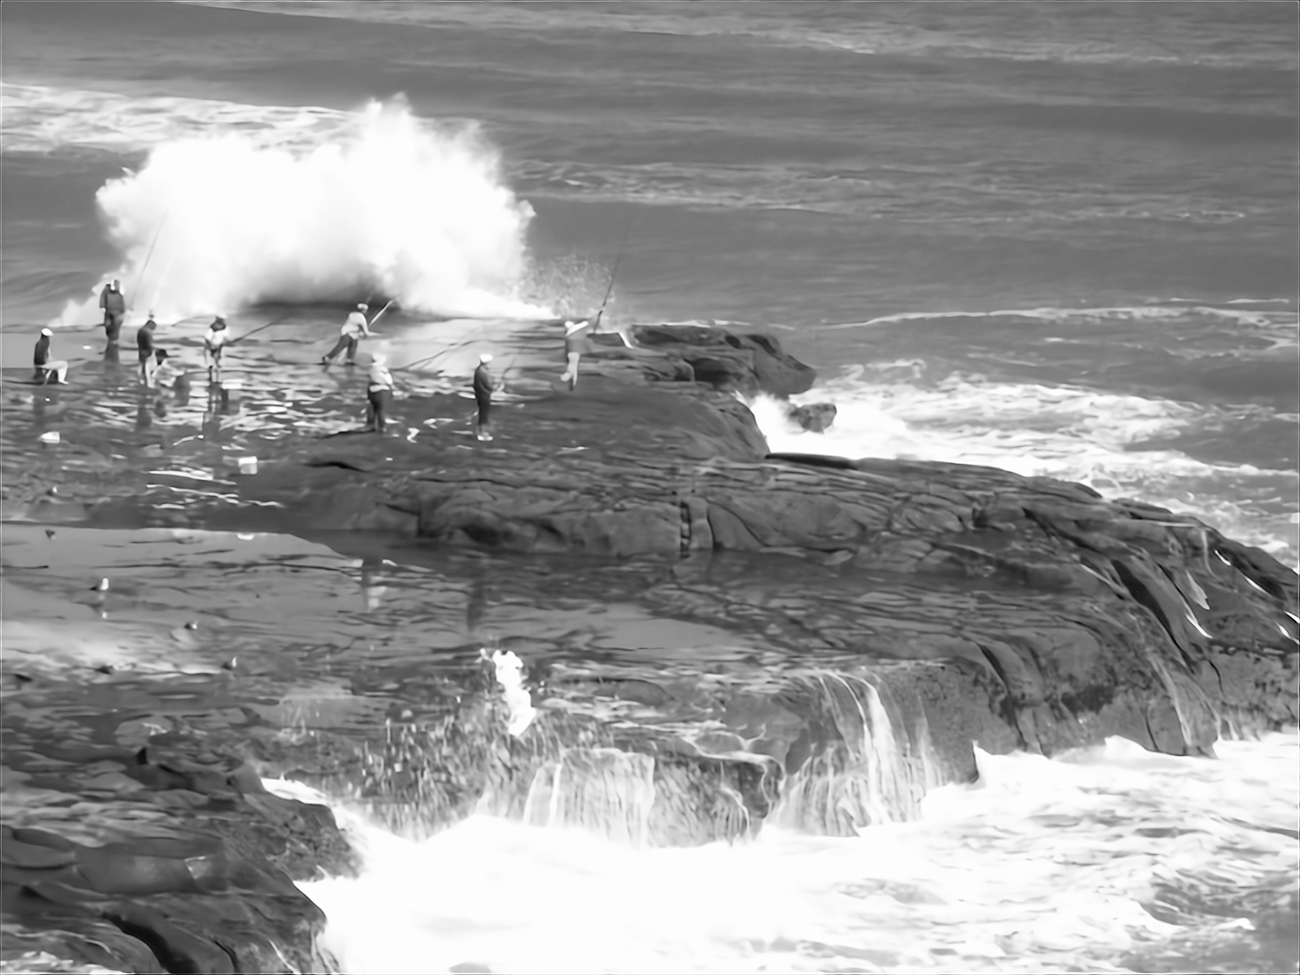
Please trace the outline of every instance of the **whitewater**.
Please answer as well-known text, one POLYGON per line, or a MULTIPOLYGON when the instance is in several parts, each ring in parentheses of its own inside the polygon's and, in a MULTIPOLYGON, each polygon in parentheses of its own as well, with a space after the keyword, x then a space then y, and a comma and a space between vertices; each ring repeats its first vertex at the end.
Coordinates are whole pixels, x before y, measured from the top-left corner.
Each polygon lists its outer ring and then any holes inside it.
POLYGON ((131 303, 128 325, 141 323, 149 312, 166 321, 225 313, 261 303, 338 302, 358 295, 394 297, 406 309, 444 317, 546 317, 550 309, 514 298, 525 269, 525 234, 534 212, 504 185, 499 155, 471 122, 434 125, 414 116, 402 98, 370 103, 356 112, 260 107, 191 99, 140 100, 100 93, 4 84, 5 135, 14 147, 36 152, 71 146, 148 152, 143 165, 107 182, 96 195, 95 204, 109 242, 124 258, 122 266, 105 273, 90 297, 69 303, 51 326, 88 325, 98 320, 98 292, 109 280, 121 280, 131 303))
MULTIPOLYGON (((766 826, 756 840, 688 848, 650 848, 611 841, 597 830, 535 826, 479 814, 422 840, 393 835, 335 798, 336 816, 365 858, 362 875, 301 884, 330 918, 322 943, 347 973, 508 972, 1144 972, 1215 971, 1216 957, 1233 972, 1267 972, 1294 951, 1299 741, 1293 730, 1252 742, 1221 742, 1215 760, 1156 756, 1121 738, 1049 759, 1027 755, 993 756, 977 750, 979 782, 935 789, 924 798, 918 820, 872 825, 853 838, 817 837, 766 826), (1244 969, 1253 954, 1260 969, 1244 969)), ((331 802, 298 783, 267 781, 275 793, 331 802)))

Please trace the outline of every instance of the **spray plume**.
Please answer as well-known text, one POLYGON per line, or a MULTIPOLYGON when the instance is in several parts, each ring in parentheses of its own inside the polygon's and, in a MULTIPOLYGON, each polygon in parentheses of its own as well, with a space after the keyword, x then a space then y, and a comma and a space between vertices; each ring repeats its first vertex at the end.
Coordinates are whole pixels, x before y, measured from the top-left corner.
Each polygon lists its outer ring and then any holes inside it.
MULTIPOLYGON (((370 104, 329 140, 297 149, 267 145, 244 133, 173 140, 155 147, 138 173, 129 171, 100 188, 96 201, 110 240, 124 256, 124 264, 101 281, 119 278, 137 315, 150 308, 166 319, 219 313, 260 302, 337 301, 352 294, 374 291, 396 297, 404 307, 447 316, 537 316, 550 312, 512 298, 524 266, 524 235, 533 210, 503 183, 498 154, 471 128, 443 132, 416 118, 401 99, 370 104)), ((99 319, 97 297, 70 303, 58 321, 63 324, 91 324, 99 319)))

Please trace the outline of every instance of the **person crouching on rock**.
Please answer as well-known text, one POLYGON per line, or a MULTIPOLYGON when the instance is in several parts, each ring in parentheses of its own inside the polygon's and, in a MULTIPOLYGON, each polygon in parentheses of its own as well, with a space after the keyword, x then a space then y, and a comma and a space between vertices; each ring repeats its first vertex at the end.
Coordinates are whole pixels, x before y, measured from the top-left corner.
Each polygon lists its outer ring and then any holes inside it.
POLYGON ((163 349, 157 349, 151 375, 152 383, 161 388, 174 388, 177 393, 187 396, 189 383, 186 371, 176 365, 169 359, 167 351, 163 349))
POLYGON ((141 382, 147 385, 151 385, 153 364, 155 349, 153 334, 156 328, 153 311, 151 311, 147 320, 137 333, 137 343, 139 357, 141 382))
POLYGON ((105 286, 101 294, 99 304, 104 313, 103 325, 106 333, 107 339, 110 344, 117 344, 125 316, 126 306, 119 280, 115 279, 110 284, 105 286))
POLYGON ((391 374, 386 365, 387 357, 382 354, 374 354, 368 377, 368 425, 379 435, 383 436, 386 422, 386 412, 392 397, 394 382, 391 374))
POLYGON ((490 427, 490 413, 492 394, 502 388, 504 384, 493 377, 489 367, 493 358, 490 353, 482 353, 479 358, 479 363, 473 375, 473 391, 477 407, 475 430, 476 438, 480 441, 491 441, 493 438, 490 427))
POLYGON ((564 323, 565 331, 565 350, 567 362, 567 368, 561 376, 561 381, 567 381, 571 391, 575 390, 578 378, 579 361, 583 354, 591 353, 593 349, 589 336, 595 324, 589 318, 579 320, 569 320, 564 323))
POLYGON ((355 365, 355 358, 361 336, 374 336, 370 328, 365 314, 368 310, 368 304, 359 303, 356 309, 349 314, 342 327, 340 336, 334 348, 322 358, 321 364, 329 365, 337 355, 345 349, 347 350, 346 365, 355 365))
POLYGON ((50 356, 50 346, 53 333, 49 328, 42 329, 34 350, 34 379, 44 384, 49 382, 52 375, 56 384, 64 384, 69 366, 68 361, 51 361, 50 356))
POLYGON ((221 376, 221 365, 223 348, 229 340, 229 333, 224 317, 216 316, 204 337, 204 352, 210 382, 214 377, 219 383, 221 376))

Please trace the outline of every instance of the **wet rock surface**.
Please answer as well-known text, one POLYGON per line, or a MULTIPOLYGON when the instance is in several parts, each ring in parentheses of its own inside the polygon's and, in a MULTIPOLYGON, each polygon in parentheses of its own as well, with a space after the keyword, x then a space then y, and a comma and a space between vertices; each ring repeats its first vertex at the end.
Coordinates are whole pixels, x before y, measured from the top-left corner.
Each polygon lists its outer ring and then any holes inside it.
POLYGON ((1193 520, 1139 504, 1105 501, 1081 486, 960 465, 771 455, 737 392, 806 390, 813 376, 769 340, 697 327, 637 327, 633 350, 601 341, 574 394, 556 382, 559 340, 548 332, 480 330, 449 352, 470 361, 489 342, 510 371, 490 444, 473 440, 459 364, 411 374, 388 438, 357 433, 362 376, 311 365, 316 350, 292 342, 292 319, 231 359, 226 385, 187 399, 135 389, 111 362, 82 365, 65 391, 4 390, 33 408, 4 422, 5 504, 5 545, 4 958, 34 953, 125 971, 288 971, 320 968, 311 943, 320 915, 288 880, 351 869, 347 846, 327 810, 266 794, 259 777, 285 776, 345 797, 397 829, 426 831, 478 809, 539 823, 596 825, 633 843, 688 844, 749 834, 767 821, 833 834, 914 814, 927 788, 975 776, 973 749, 1054 751, 1120 734, 1164 753, 1209 753, 1218 735, 1294 724, 1297 666, 1296 575, 1193 520), (525 662, 537 718, 518 739, 506 734, 506 705, 479 648, 510 648, 525 662), (51 450, 36 438, 57 425, 64 442, 51 450), (258 474, 238 474, 239 457, 258 456, 258 474))

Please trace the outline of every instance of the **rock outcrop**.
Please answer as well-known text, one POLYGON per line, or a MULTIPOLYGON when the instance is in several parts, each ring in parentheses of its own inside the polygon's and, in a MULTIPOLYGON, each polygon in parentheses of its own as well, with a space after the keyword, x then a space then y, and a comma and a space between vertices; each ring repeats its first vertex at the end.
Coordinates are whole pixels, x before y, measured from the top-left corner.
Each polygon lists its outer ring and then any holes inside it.
POLYGON ((328 809, 269 795, 254 770, 209 756, 206 763, 179 757, 160 762, 144 747, 134 751, 72 740, 56 744, 17 723, 7 722, 10 740, 5 759, 6 816, 0 853, 3 868, 4 958, 11 961, 41 952, 80 965, 138 973, 272 973, 321 972, 328 963, 315 952, 315 938, 325 922, 322 913, 290 880, 350 871, 353 857, 328 809))
MULTIPOLYGON (((26 950, 126 971, 313 971, 319 914, 288 880, 349 869, 346 847, 327 810, 268 796, 253 773, 283 773, 382 801, 391 815, 423 805, 437 823, 479 808, 582 824, 582 810, 645 802, 628 821, 626 839, 678 844, 742 835, 769 821, 846 835, 866 823, 912 815, 927 788, 975 776, 973 744, 995 753, 1025 748, 1047 754, 1120 734, 1164 753, 1210 753, 1218 735, 1297 723, 1297 576, 1265 553, 1234 542, 1195 520, 1135 502, 1108 501, 1081 486, 964 465, 772 454, 739 394, 806 392, 813 374, 768 339, 701 327, 639 326, 631 350, 604 336, 574 395, 537 369, 511 380, 521 396, 496 408, 494 442, 477 443, 466 429, 471 403, 442 391, 397 401, 393 436, 352 433, 352 394, 324 388, 319 368, 276 366, 275 402, 239 414, 238 448, 194 436, 140 448, 144 464, 119 463, 120 429, 102 451, 89 432, 121 410, 65 426, 72 467, 38 454, 7 487, 6 512, 21 502, 30 520, 111 528, 155 526, 300 533, 375 566, 391 538, 449 560, 489 553, 498 598, 565 606, 575 595, 706 632, 719 658, 675 669, 634 655, 593 664, 561 640, 519 635, 540 715, 520 740, 505 738, 484 680, 433 689, 425 657, 407 673, 354 678, 346 701, 384 708, 383 742, 366 740, 365 723, 308 729, 288 743, 275 722, 232 743, 106 740, 31 721, 8 699, 4 725, 19 759, 5 758, 4 876, 5 958, 26 950), (632 783, 639 788, 606 804, 590 791, 632 783), (237 474, 238 454, 258 454, 258 474, 237 474), (401 718, 437 698, 437 715, 401 718)), ((812 425, 830 412, 806 407, 812 425)))
POLYGON ((228 529, 393 530, 439 545, 524 554, 574 554, 605 559, 745 553, 793 556, 828 567, 865 590, 852 602, 793 586, 789 618, 833 648, 910 686, 919 661, 959 670, 980 711, 945 709, 925 721, 930 734, 956 741, 990 742, 989 720, 1011 731, 994 745, 1052 751, 1116 733, 1173 753, 1209 751, 1221 727, 1295 722, 1296 575, 1262 552, 1235 543, 1193 519, 1134 502, 1109 502, 1083 486, 966 465, 768 454, 751 415, 730 390, 791 391, 806 378, 773 343, 699 327, 638 327, 637 342, 691 359, 698 380, 700 350, 743 352, 712 383, 650 382, 619 353, 584 379, 577 395, 550 393, 503 411, 492 445, 472 445, 448 429, 424 434, 448 408, 438 397, 406 402, 402 423, 415 433, 407 438, 337 437, 291 444, 255 476, 234 478, 225 497, 162 509, 150 490, 93 507, 89 517, 100 524, 186 524, 228 529))

